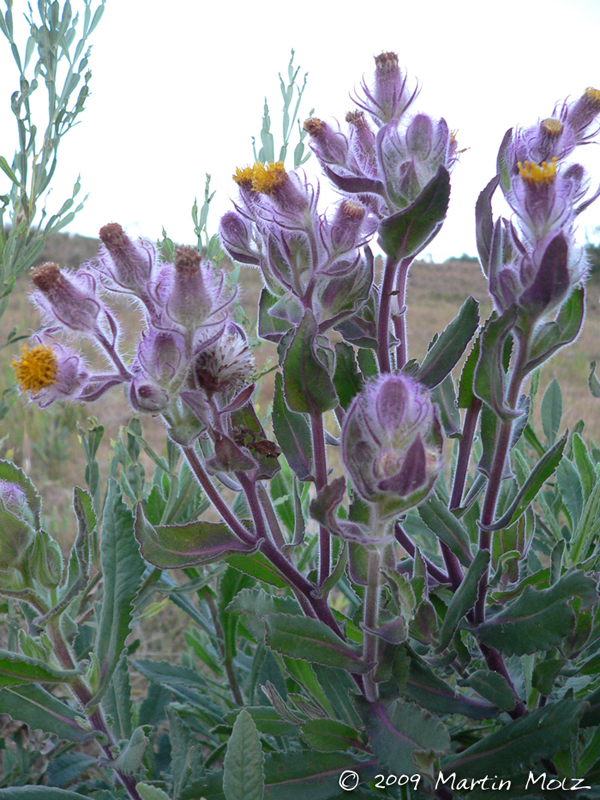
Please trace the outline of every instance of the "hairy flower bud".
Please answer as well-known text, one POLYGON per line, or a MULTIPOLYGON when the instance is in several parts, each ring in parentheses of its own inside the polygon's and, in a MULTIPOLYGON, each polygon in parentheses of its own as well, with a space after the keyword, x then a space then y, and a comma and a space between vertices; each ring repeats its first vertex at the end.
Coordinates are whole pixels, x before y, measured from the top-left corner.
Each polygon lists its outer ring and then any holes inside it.
POLYGON ((38 291, 34 293, 33 298, 44 314, 52 320, 56 320, 69 329, 80 332, 90 333, 96 330, 98 316, 102 307, 101 303, 95 296, 95 282, 92 276, 87 273, 81 273, 73 278, 62 272, 56 264, 49 262, 31 271, 32 280, 38 291))
POLYGON ((327 123, 315 117, 304 121, 304 130, 311 136, 311 148, 321 163, 343 166, 346 164, 348 153, 348 142, 345 136, 340 132, 335 130, 327 123))
POLYGON ((101 228, 99 234, 102 244, 99 254, 99 261, 100 269, 111 277, 118 286, 132 291, 137 294, 145 288, 151 278, 157 259, 156 247, 149 241, 140 239, 135 244, 125 232, 121 225, 117 223, 109 223, 101 228))
POLYGON ((364 387, 351 404, 345 417, 342 435, 342 455, 345 466, 359 494, 366 500, 375 505, 381 518, 392 517, 421 502, 432 489, 442 466, 442 436, 438 413, 426 390, 411 379, 403 375, 384 374, 364 387))
POLYGON ((56 588, 61 580, 63 572, 63 557, 58 543, 45 531, 37 531, 32 551, 28 558, 27 570, 34 581, 49 589, 56 588))
POLYGON ((176 250, 173 275, 166 304, 169 318, 182 326, 185 331, 193 333, 199 327, 218 324, 223 321, 223 317, 213 320, 209 318, 226 306, 229 300, 219 303, 223 290, 223 275, 219 282, 214 274, 210 263, 202 261, 200 254, 196 248, 191 246, 181 246, 176 250))
POLYGON ((140 413, 151 414, 159 414, 169 405, 169 396, 160 386, 143 376, 136 376, 131 382, 129 387, 128 398, 130 403, 134 410, 140 413))
POLYGON ((390 122, 398 123, 402 115, 414 99, 416 95, 416 89, 411 95, 406 87, 407 79, 400 69, 397 54, 393 52, 385 52, 375 57, 375 72, 373 89, 371 91, 363 82, 362 87, 364 95, 359 101, 360 106, 370 114, 376 125, 380 127, 390 122))
POLYGON ((221 219, 219 230, 220 238, 223 246, 231 258, 241 263, 253 265, 258 265, 260 262, 258 254, 251 244, 250 237, 250 232, 248 226, 240 214, 229 210, 221 219))

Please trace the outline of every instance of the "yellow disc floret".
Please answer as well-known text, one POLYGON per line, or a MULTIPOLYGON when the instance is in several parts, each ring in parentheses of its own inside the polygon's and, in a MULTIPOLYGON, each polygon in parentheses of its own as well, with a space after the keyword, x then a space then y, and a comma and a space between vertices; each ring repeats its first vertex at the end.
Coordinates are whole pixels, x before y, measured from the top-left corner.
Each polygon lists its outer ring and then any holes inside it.
POLYGON ((518 167, 521 178, 529 185, 551 184, 556 178, 556 163, 557 159, 555 156, 550 164, 544 161, 540 165, 533 162, 525 161, 524 163, 518 162, 518 167))
POLYGON ((36 393, 48 386, 56 383, 57 367, 57 358, 52 348, 46 345, 40 344, 29 350, 27 344, 23 346, 21 359, 14 359, 11 363, 21 390, 36 393))
POLYGON ((235 174, 233 175, 233 179, 238 185, 251 187, 253 179, 254 167, 245 167, 243 168, 237 168, 235 174))
POLYGON ((253 169, 253 174, 252 187, 254 191, 269 195, 273 193, 277 187, 283 183, 288 177, 282 161, 274 163, 268 163, 264 164, 259 162, 256 163, 253 169))

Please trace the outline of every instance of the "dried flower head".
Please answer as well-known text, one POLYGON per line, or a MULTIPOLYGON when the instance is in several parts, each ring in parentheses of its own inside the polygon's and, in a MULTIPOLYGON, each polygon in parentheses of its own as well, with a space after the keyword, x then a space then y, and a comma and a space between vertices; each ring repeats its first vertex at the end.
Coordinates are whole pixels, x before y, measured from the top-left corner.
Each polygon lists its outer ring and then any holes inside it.
POLYGON ((194 368, 196 384, 207 393, 224 392, 238 388, 251 380, 255 370, 254 358, 244 333, 236 324, 230 323, 225 331, 206 346, 201 349, 196 358, 194 368))

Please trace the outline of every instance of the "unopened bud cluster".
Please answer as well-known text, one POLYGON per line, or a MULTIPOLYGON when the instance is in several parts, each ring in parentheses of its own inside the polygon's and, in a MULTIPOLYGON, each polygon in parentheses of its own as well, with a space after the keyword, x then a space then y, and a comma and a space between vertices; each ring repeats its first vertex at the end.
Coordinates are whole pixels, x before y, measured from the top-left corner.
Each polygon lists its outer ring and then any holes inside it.
POLYGON ((342 457, 356 489, 362 498, 376 507, 380 519, 396 515, 420 503, 431 491, 442 467, 442 450, 443 438, 437 408, 432 403, 428 392, 416 382, 401 374, 385 374, 367 384, 352 402, 345 417, 342 435, 342 457))
MULTIPOLYGON (((509 132, 499 156, 500 187, 515 215, 515 224, 501 218, 495 224, 492 237, 482 245, 489 256, 489 288, 497 310, 501 313, 515 305, 522 310, 523 319, 534 321, 557 308, 586 276, 587 268, 583 248, 576 243, 574 235, 574 222, 579 210, 591 203, 595 196, 581 203, 587 188, 585 171, 582 165, 566 161, 578 145, 588 143, 598 132, 597 120, 600 113, 600 91, 589 87, 578 100, 557 106, 552 115, 527 128, 509 132)), ((486 223, 488 230, 492 230, 491 221, 486 223)))
POLYGON ((228 212, 221 218, 220 233, 223 246, 231 257, 239 262, 260 267, 269 293, 278 299, 270 311, 272 316, 285 320, 291 326, 298 323, 307 309, 313 313, 322 332, 354 313, 367 299, 372 283, 372 259, 358 250, 374 232, 375 223, 361 202, 340 201, 332 217, 320 215, 317 208, 318 190, 296 172, 287 172, 281 162, 269 164, 258 163, 251 167, 237 170, 234 177, 239 189, 240 204, 237 210, 228 212))
POLYGON ((363 81, 360 94, 355 99, 358 108, 347 114, 348 132, 344 133, 337 127, 317 118, 307 120, 304 127, 311 137, 311 147, 331 182, 344 193, 359 198, 381 219, 405 208, 414 201, 435 175, 440 165, 449 169, 456 161, 456 141, 444 119, 435 120, 422 112, 408 119, 407 112, 417 96, 417 89, 409 89, 407 75, 400 69, 396 53, 385 52, 375 58, 376 68, 372 87, 363 81))
MULTIPOLYGON (((126 384, 130 403, 136 412, 164 415, 175 425, 192 414, 179 397, 182 391, 205 391, 205 386, 197 378, 197 365, 201 363, 203 372, 211 375, 211 395, 220 394, 223 404, 253 376, 254 364, 243 329, 231 321, 232 293, 226 288, 224 274, 203 259, 194 247, 177 248, 173 264, 161 260, 154 244, 144 240, 132 241, 119 224, 111 223, 100 230, 101 245, 98 259, 74 274, 49 263, 33 271, 34 299, 49 324, 24 347, 20 358, 12 362, 21 390, 29 392, 40 406, 45 407, 59 400, 94 401, 115 384, 126 384), (134 359, 128 363, 120 351, 120 327, 109 306, 99 297, 102 292, 128 294, 143 311, 145 324, 141 330, 134 359), (58 339, 60 334, 80 333, 94 340, 104 352, 111 368, 108 372, 94 372, 79 353, 58 339)), ((203 425, 192 415, 195 424, 187 427, 197 435, 203 425)))

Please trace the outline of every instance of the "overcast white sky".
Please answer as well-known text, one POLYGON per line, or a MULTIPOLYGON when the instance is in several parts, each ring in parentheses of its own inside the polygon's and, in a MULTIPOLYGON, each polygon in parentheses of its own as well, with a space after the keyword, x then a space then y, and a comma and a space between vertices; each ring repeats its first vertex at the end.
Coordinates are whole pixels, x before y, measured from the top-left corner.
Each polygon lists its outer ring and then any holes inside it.
MULTIPOLYGON (((502 0, 496 4, 475 0, 379 1, 347 3, 314 0, 285 4, 275 0, 203 2, 196 0, 108 0, 104 17, 93 36, 91 95, 79 126, 64 139, 50 208, 64 200, 78 174, 89 199, 69 231, 94 236, 106 221, 119 221, 130 233, 157 239, 163 226, 176 242, 194 241, 190 211, 195 196, 202 198, 205 172, 210 172, 216 193, 212 215, 212 229, 235 195, 232 171, 252 161, 251 136, 259 136, 264 95, 269 97, 277 147, 280 122, 279 72, 285 73, 292 48, 296 50, 296 63, 309 73, 302 118, 314 107, 317 116, 342 120, 353 106, 347 95, 373 67, 373 56, 385 50, 398 51, 400 62, 423 87, 414 109, 445 117, 465 152, 453 172, 450 210, 445 226, 429 249, 434 261, 474 252, 473 210, 477 195, 494 173, 497 150, 506 128, 550 115, 557 100, 579 96, 588 85, 600 88, 600 0, 502 0)), ((10 95, 18 83, 5 43, 0 37, 0 152, 11 162, 17 130, 10 114, 10 95)), ((583 148, 595 188, 600 182, 600 147, 583 148)), ((581 233, 600 224, 600 201, 581 217, 581 233)), ((304 167, 310 175, 320 173, 313 157, 304 167)), ((25 0, 14 0, 13 14, 26 7, 25 0)), ((0 174, 0 193, 6 189, 0 174)))

